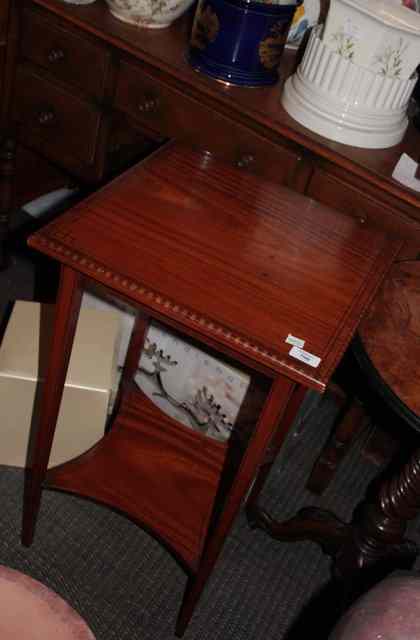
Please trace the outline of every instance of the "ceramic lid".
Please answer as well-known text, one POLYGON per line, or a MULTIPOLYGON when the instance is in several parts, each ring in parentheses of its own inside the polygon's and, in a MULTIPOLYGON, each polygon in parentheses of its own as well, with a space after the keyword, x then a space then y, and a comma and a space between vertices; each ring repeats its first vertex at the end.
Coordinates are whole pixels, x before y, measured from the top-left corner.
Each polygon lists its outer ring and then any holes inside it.
POLYGON ((343 3, 391 27, 396 28, 414 34, 420 35, 420 13, 417 12, 402 5, 400 0, 342 0, 343 3))

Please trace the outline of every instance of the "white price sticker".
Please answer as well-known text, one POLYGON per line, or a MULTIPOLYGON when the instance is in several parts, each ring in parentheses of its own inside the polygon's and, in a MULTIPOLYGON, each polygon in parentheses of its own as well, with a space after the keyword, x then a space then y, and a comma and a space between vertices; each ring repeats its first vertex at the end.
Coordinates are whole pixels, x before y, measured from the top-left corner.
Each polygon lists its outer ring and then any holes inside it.
POLYGON ((321 358, 302 349, 298 347, 293 346, 289 352, 290 356, 314 368, 318 367, 321 361, 321 358))
POLYGON ((305 340, 300 339, 293 335, 289 333, 285 341, 288 344, 298 347, 302 349, 303 348, 305 344, 305 340))

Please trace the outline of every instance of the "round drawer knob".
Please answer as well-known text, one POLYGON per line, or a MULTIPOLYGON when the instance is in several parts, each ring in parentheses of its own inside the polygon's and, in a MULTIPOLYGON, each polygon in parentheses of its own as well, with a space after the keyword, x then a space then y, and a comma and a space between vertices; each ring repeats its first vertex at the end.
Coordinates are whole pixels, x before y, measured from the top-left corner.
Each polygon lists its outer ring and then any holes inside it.
POLYGON ((138 105, 138 110, 143 113, 152 113, 158 110, 159 106, 159 102, 157 98, 148 98, 143 102, 138 105))
POLYGON ((362 215, 360 216, 359 216, 358 220, 361 225, 365 225, 367 223, 367 219, 366 216, 362 215))
POLYGON ((55 119, 55 114, 53 110, 51 109, 44 109, 38 113, 38 123, 42 126, 44 126, 53 123, 55 119))
POLYGON ((255 161, 255 157, 251 154, 244 154, 239 157, 239 158, 236 163, 237 168, 246 168, 253 164, 255 161))
POLYGON ((63 60, 65 56, 64 51, 60 48, 52 48, 48 53, 47 57, 49 62, 54 63, 63 60))

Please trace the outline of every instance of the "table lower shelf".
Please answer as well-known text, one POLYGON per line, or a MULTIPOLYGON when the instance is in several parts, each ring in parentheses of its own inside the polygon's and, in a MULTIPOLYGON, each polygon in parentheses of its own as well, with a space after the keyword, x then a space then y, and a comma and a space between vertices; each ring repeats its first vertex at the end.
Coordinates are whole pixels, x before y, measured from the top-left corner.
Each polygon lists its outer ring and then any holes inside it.
POLYGON ((164 414, 142 392, 134 391, 128 394, 121 407, 108 434, 91 449, 77 458, 48 470, 44 486, 64 490, 102 502, 121 511, 152 532, 190 569, 195 571, 200 559, 227 450, 226 445, 212 440, 183 426, 164 414))

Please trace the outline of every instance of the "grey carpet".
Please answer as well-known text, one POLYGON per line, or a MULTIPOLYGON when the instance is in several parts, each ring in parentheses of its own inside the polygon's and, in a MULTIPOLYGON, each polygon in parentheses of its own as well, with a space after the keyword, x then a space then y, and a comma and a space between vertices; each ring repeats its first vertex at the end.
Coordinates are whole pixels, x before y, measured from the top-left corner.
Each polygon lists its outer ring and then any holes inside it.
MULTIPOLYGON (((19 544, 23 475, 21 470, 0 466, 0 563, 22 571, 38 579, 64 597, 87 620, 98 640, 164 640, 174 638, 174 627, 186 580, 185 575, 175 561, 154 539, 121 515, 85 500, 58 492, 44 491, 35 541, 29 550, 19 544)), ((336 613, 333 606, 317 604, 329 581, 329 559, 311 542, 279 543, 260 531, 251 530, 242 513, 235 524, 185 635, 186 640, 229 638, 241 640, 299 638, 320 629, 319 618, 321 611, 326 628, 336 613)), ((377 469, 361 458, 359 441, 343 464, 333 484, 320 499, 303 489, 309 470, 329 432, 335 408, 327 396, 306 421, 303 431, 296 424, 273 468, 261 501, 278 518, 292 516, 300 507, 312 504, 332 509, 347 521, 377 469)), ((30 296, 32 273, 29 260, 18 258, 3 279, 10 283, 7 290, 1 288, 1 298, 30 296)))

